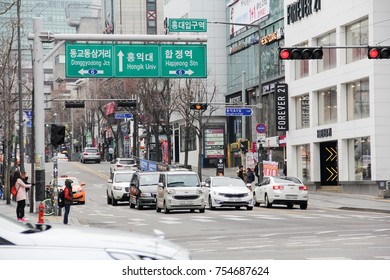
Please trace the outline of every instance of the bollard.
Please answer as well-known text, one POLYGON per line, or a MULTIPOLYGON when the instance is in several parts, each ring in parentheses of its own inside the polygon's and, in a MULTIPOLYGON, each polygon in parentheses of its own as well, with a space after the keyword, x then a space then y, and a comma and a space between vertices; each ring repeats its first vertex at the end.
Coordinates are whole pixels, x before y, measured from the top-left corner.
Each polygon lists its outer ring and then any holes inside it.
POLYGON ((39 209, 38 224, 44 224, 44 212, 45 208, 43 203, 41 202, 39 205, 39 209))

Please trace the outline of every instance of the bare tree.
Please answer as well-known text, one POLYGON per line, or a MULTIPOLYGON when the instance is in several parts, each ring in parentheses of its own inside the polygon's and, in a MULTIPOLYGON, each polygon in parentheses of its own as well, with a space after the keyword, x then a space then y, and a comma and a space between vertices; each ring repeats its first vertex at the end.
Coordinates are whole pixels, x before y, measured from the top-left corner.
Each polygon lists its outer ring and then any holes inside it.
POLYGON ((206 111, 201 110, 197 111, 191 110, 190 107, 191 102, 212 103, 216 96, 217 92, 215 84, 210 91, 210 90, 206 83, 206 80, 196 79, 186 79, 178 82, 176 85, 175 98, 179 99, 177 110, 182 117, 185 123, 185 160, 184 164, 188 166, 188 155, 190 138, 193 131, 196 133, 199 145, 198 154, 198 173, 201 177, 201 170, 202 164, 201 164, 203 149, 203 127, 209 123, 212 115, 218 108, 210 105, 206 111))

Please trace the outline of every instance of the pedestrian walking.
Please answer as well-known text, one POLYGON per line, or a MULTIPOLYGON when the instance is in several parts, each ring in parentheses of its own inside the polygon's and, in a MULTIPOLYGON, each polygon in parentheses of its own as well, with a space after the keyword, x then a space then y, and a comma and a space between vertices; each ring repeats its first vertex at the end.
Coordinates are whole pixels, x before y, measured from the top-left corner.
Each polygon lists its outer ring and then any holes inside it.
POLYGON ((110 156, 109 160, 112 161, 113 161, 114 157, 114 149, 110 146, 108 151, 109 153, 109 158, 110 156))
POLYGON ((241 165, 237 171, 237 173, 236 171, 238 177, 241 178, 245 183, 245 172, 242 165, 241 165))
POLYGON ((14 182, 15 180, 15 187, 17 191, 16 197, 17 205, 16 211, 17 219, 18 221, 22 222, 26 222, 25 213, 26 200, 27 196, 26 189, 27 189, 31 188, 31 184, 26 184, 23 180, 19 171, 15 171, 13 177, 14 182))
MULTIPOLYGON (((26 185, 31 184, 29 183, 28 182, 28 178, 30 177, 28 177, 26 172, 24 171, 20 171, 21 178, 26 185)), ((26 206, 29 206, 30 204, 30 193, 30 189, 26 189, 26 206)))
POLYGON ((260 178, 259 169, 259 165, 257 162, 254 170, 255 175, 257 178, 258 183, 260 183, 260 178))
POLYGON ((70 211, 70 208, 73 203, 73 199, 72 186, 73 181, 69 179, 66 179, 65 182, 64 196, 65 200, 64 206, 65 210, 63 222, 64 224, 68 224, 68 219, 70 211))

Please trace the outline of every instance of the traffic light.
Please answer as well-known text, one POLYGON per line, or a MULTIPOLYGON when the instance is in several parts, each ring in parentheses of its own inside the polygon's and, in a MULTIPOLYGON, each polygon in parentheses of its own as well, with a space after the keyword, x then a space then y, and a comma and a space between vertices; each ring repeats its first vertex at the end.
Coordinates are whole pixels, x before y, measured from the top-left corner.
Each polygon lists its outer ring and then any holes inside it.
POLYGON ((248 151, 249 145, 249 141, 247 140, 243 140, 245 141, 241 141, 240 144, 240 148, 243 153, 247 153, 248 151))
POLYGON ((73 100, 71 101, 65 101, 65 108, 84 108, 85 106, 85 102, 81 100, 73 100))
POLYGON ((203 111, 207 110, 208 105, 206 104, 208 103, 191 103, 190 105, 190 109, 192 110, 203 111))
POLYGON ((55 147, 56 147, 62 144, 64 144, 65 134, 65 126, 58 125, 52 124, 51 127, 51 136, 50 134, 51 144, 55 147))
POLYGON ((297 60, 318 59, 322 59, 323 57, 323 52, 322 47, 304 47, 284 48, 280 48, 279 46, 279 59, 284 60, 297 60))
POLYGON ((125 107, 136 108, 137 104, 137 101, 135 100, 120 100, 118 101, 117 102, 117 106, 120 107, 125 107))
POLYGON ((368 54, 367 54, 369 59, 389 59, 390 57, 390 47, 368 47, 368 54))

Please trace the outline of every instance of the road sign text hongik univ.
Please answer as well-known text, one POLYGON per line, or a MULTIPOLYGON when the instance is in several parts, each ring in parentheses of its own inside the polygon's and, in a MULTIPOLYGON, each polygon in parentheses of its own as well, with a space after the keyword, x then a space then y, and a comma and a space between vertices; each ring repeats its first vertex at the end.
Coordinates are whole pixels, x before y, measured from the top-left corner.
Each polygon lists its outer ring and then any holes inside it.
POLYGON ((207 77, 207 46, 202 44, 153 45, 117 44, 66 44, 66 77, 89 78, 116 77, 141 78, 146 77, 156 78, 160 77, 171 78, 203 78, 207 77))

